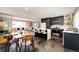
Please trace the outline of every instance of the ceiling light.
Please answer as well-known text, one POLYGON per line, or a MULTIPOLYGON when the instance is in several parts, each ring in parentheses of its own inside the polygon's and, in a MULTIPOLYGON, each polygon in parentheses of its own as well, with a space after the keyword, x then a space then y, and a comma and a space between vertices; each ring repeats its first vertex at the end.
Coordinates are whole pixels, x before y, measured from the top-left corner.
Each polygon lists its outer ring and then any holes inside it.
POLYGON ((29 9, 27 8, 26 6, 25 10, 29 9))

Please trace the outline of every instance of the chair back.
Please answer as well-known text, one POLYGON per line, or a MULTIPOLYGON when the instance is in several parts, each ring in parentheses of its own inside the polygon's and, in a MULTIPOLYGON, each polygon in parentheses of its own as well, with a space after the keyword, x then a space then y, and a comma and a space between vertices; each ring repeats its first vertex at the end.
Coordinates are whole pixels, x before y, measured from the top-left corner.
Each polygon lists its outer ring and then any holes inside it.
POLYGON ((37 29, 35 29, 35 32, 37 32, 37 29))
POLYGON ((41 29, 38 29, 37 33, 38 31, 38 33, 42 33, 41 29))
POLYGON ((14 35, 10 35, 8 36, 7 37, 8 42, 9 41, 12 40, 13 36, 14 35))
POLYGON ((31 35, 25 35, 24 38, 26 41, 30 41, 28 40, 32 41, 33 36, 31 35))

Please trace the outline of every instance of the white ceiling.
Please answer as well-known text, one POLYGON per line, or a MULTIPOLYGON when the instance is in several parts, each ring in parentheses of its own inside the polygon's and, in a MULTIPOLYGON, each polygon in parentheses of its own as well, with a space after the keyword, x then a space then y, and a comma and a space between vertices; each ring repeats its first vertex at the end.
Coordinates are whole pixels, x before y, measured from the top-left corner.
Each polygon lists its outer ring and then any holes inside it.
POLYGON ((73 7, 28 7, 28 9, 26 11, 24 7, 0 7, 0 12, 1 12, 13 15, 19 17, 26 18, 32 20, 38 20, 42 18, 48 17, 52 17, 57 16, 66 15, 74 11, 76 9, 73 7))

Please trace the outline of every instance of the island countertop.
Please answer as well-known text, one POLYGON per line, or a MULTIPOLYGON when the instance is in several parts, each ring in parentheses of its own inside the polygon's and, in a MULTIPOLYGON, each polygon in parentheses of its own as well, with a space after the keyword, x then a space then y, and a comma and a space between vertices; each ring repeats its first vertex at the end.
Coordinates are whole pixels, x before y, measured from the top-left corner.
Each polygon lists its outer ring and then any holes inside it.
POLYGON ((79 34, 79 32, 69 31, 62 31, 68 33, 79 34))

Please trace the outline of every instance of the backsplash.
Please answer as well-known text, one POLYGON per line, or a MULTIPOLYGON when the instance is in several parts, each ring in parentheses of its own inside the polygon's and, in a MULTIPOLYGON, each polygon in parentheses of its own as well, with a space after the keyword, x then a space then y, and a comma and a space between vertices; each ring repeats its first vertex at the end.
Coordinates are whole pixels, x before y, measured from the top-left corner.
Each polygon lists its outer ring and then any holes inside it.
POLYGON ((51 28, 56 28, 57 27, 61 29, 66 29, 66 26, 62 25, 52 25, 51 28))

